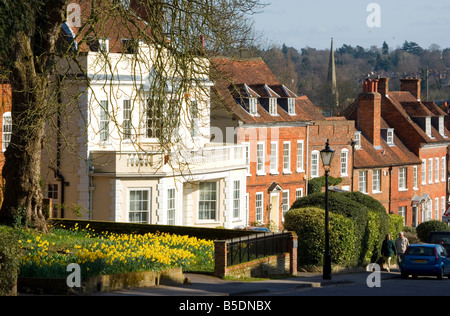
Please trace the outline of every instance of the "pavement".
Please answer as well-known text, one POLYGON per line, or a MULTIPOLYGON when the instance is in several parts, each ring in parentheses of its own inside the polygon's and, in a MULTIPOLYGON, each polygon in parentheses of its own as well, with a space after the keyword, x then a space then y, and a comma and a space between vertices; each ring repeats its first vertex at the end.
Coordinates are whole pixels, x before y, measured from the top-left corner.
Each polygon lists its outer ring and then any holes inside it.
MULTIPOLYGON (((353 273, 339 273, 333 274, 331 280, 322 280, 322 273, 315 273, 299 272, 297 276, 288 278, 253 281, 226 280, 209 275, 186 273, 184 277, 188 280, 187 284, 170 286, 162 285, 152 287, 131 289, 124 290, 105 293, 94 293, 93 296, 235 296, 258 295, 268 295, 280 293, 287 293, 291 290, 296 290, 300 288, 311 287, 336 286, 355 283, 366 283, 370 273, 365 271, 353 273)), ((381 271, 381 280, 393 278, 400 278, 399 271, 391 270, 391 272, 381 271)))

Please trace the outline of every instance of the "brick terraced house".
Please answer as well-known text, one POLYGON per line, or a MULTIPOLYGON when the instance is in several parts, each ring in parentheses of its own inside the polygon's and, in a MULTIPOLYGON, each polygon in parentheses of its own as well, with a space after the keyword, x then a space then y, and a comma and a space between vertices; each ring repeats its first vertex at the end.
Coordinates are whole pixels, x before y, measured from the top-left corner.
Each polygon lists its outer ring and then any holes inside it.
POLYGON ((279 81, 269 69, 262 59, 241 60, 215 59, 213 63, 215 88, 212 100, 211 126, 216 130, 210 133, 220 141, 225 138, 227 142, 248 145, 247 157, 249 164, 247 183, 247 210, 250 225, 268 225, 276 229, 282 228, 285 213, 296 199, 307 194, 307 183, 309 179, 322 176, 324 173, 318 152, 323 149, 328 138, 338 157, 333 163, 331 175, 337 177, 343 176, 342 187, 348 189, 351 183, 351 140, 354 130, 354 123, 341 118, 325 118, 317 107, 305 96, 298 96, 279 81))
POLYGON ((354 189, 371 195, 382 203, 388 212, 402 215, 406 226, 416 226, 422 222, 433 219, 440 220, 447 204, 447 182, 449 133, 444 124, 445 113, 433 102, 423 102, 420 98, 420 79, 412 78, 401 79, 401 91, 389 91, 389 78, 367 80, 357 101, 343 112, 348 119, 354 120, 357 128, 355 151, 355 172, 354 189))

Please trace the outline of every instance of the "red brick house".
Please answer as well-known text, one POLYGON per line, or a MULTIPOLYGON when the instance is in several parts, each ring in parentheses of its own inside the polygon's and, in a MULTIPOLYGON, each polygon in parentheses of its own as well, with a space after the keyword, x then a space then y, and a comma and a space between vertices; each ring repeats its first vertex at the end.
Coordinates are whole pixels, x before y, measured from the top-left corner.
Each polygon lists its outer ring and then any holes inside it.
POLYGON ((0 171, 3 166, 4 162, 4 153, 9 143, 11 135, 11 92, 11 86, 3 82, 0 86, 0 112, 1 140, 2 140, 0 158, 0 171))
POLYGON ((401 79, 401 91, 389 91, 389 78, 382 78, 378 80, 368 80, 364 85, 363 93, 359 94, 358 101, 345 110, 345 117, 354 120, 359 132, 356 138, 359 142, 355 147, 354 189, 367 193, 382 202, 388 212, 403 215, 405 225, 416 226, 422 222, 433 219, 441 220, 442 214, 445 209, 447 200, 447 155, 450 142, 448 130, 444 127, 444 118, 445 114, 434 102, 421 102, 420 97, 420 80, 411 78, 401 79))
MULTIPOLYGON (((342 185, 350 188, 352 167, 351 160, 351 140, 354 128, 353 122, 337 118, 325 118, 317 107, 305 96, 298 96, 282 84, 273 74, 261 59, 244 60, 216 59, 213 63, 217 72, 214 77, 215 83, 211 124, 215 130, 210 132, 220 139, 226 138, 228 142, 248 145, 247 210, 249 225, 269 225, 276 228, 282 228, 284 214, 296 199, 307 194, 307 183, 309 179, 323 175, 322 165, 318 152, 325 147, 325 142, 329 137, 331 146, 343 160, 345 167, 345 180, 342 185)), ((340 167, 340 159, 335 159, 331 176, 341 176, 340 167)))

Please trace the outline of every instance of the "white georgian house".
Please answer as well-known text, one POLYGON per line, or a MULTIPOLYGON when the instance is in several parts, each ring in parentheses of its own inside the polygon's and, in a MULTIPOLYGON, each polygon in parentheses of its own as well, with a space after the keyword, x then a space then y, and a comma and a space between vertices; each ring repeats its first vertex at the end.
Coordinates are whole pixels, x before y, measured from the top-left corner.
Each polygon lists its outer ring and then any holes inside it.
POLYGON ((49 147, 44 150, 43 175, 47 195, 54 200, 54 216, 68 218, 78 217, 94 220, 208 227, 219 227, 231 228, 249 224, 245 201, 247 164, 245 145, 228 145, 224 143, 210 142, 210 88, 212 84, 208 78, 208 65, 204 59, 198 58, 197 63, 190 71, 192 78, 188 86, 180 85, 182 74, 176 74, 176 65, 167 62, 161 67, 156 67, 157 51, 141 43, 131 54, 115 53, 108 50, 108 40, 98 40, 97 46, 80 55, 78 67, 73 63, 61 63, 61 71, 68 75, 59 80, 62 88, 60 98, 61 110, 55 114, 54 124, 49 124, 49 147), (161 76, 169 79, 164 93, 156 95, 154 85, 161 76), (170 146, 160 146, 160 136, 171 140, 170 146), (151 106, 155 101, 164 99, 160 108, 151 106), (172 124, 165 123, 168 116, 172 124))

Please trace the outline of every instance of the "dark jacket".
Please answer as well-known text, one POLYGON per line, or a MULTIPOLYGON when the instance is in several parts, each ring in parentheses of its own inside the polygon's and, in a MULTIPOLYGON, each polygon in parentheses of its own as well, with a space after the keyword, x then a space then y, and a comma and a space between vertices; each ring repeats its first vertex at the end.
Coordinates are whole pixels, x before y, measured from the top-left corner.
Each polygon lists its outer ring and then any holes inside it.
POLYGON ((388 257, 392 257, 394 254, 397 255, 397 253, 395 245, 393 241, 391 240, 387 240, 385 239, 382 244, 381 253, 383 256, 388 257))

